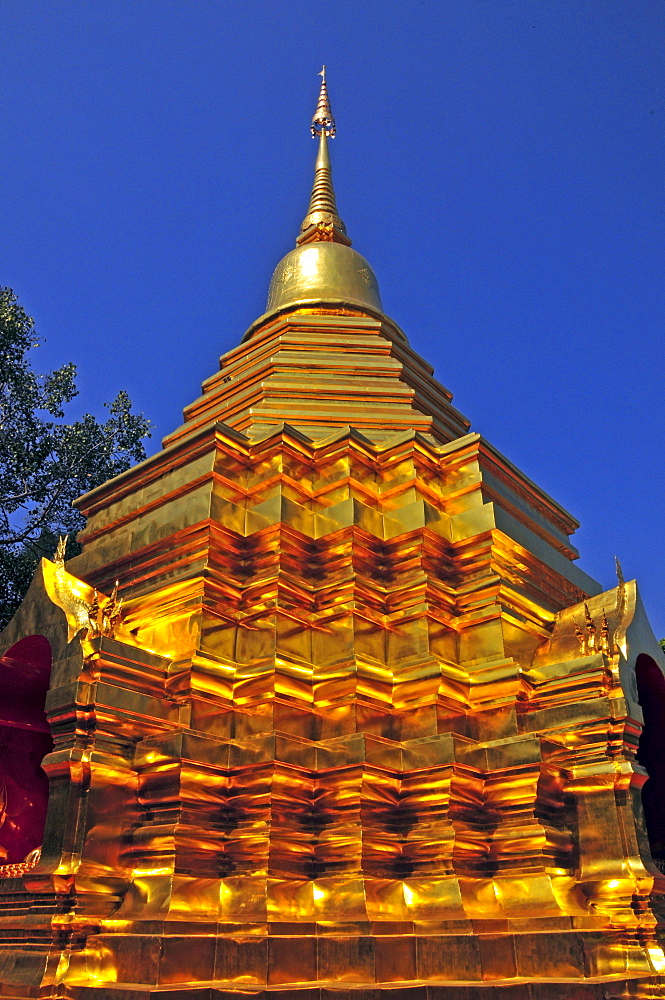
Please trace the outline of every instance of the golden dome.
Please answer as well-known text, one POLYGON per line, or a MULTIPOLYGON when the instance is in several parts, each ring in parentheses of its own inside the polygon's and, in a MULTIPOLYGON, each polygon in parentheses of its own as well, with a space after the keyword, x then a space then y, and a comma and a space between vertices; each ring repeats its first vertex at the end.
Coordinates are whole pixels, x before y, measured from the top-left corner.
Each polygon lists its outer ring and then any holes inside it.
POLYGON ((267 312, 286 306, 309 302, 342 302, 382 312, 382 307, 377 281, 373 272, 366 259, 350 247, 341 243, 318 241, 298 246, 287 254, 276 267, 270 284, 267 306, 267 312))
POLYGON ((326 86, 324 66, 318 105, 311 124, 312 135, 319 139, 312 191, 308 210, 296 241, 296 247, 281 260, 274 271, 270 285, 266 313, 304 304, 344 304, 383 313, 376 277, 365 258, 351 248, 345 226, 338 213, 333 185, 328 142, 335 134, 335 123, 326 86))

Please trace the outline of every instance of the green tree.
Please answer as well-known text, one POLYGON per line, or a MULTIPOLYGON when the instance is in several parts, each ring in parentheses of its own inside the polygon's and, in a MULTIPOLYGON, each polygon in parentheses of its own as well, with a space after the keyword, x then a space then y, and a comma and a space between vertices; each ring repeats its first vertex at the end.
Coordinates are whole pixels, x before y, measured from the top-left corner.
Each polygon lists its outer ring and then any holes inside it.
POLYGON ((114 401, 108 404, 109 418, 102 422, 88 413, 70 424, 65 418, 65 407, 76 395, 76 367, 71 362, 43 376, 34 372, 27 354, 39 344, 32 319, 26 314, 11 289, 0 286, 0 575, 3 585, 0 594, 0 629, 9 621, 30 582, 40 557, 52 555, 59 534, 69 534, 67 558, 81 550, 73 538, 85 521, 72 506, 72 500, 146 457, 142 440, 149 436, 150 421, 131 411, 131 401, 125 392, 119 392, 114 401))

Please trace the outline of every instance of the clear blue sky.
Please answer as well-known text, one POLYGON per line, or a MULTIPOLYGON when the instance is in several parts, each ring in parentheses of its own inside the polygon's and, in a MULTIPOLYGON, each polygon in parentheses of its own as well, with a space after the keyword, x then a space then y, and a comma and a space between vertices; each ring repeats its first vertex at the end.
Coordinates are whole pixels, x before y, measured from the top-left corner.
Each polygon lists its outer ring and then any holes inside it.
POLYGON ((72 359, 78 364, 81 393, 72 411, 96 411, 122 387, 155 424, 154 442, 180 423, 182 406, 198 395, 200 384, 263 309, 271 270, 293 242, 309 196, 315 147, 308 133, 322 61, 326 63, 338 134, 332 149, 338 204, 356 248, 370 260, 379 280, 386 312, 399 323, 477 429, 583 522, 576 538, 583 568, 611 587, 615 552, 629 577, 637 576, 657 635, 665 635, 664 371, 665 5, 661 0, 304 0, 108 0, 104 2, 5 0, 0 4, 2 97, 0 282, 14 287, 47 343, 34 356, 41 370, 72 359))

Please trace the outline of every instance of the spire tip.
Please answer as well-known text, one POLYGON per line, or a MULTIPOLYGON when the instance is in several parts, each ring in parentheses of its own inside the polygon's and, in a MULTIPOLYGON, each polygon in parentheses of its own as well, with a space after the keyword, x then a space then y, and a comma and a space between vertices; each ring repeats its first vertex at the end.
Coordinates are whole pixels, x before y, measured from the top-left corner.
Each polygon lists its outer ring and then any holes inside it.
POLYGON ((316 137, 325 132, 326 136, 331 138, 335 136, 335 120, 333 116, 328 95, 326 81, 326 68, 324 64, 322 69, 318 75, 322 77, 319 96, 316 110, 311 123, 311 129, 312 137, 316 137))
POLYGON ((324 64, 319 74, 321 78, 321 86, 316 110, 311 123, 311 136, 319 138, 319 148, 315 168, 315 177, 309 207, 296 242, 300 245, 312 242, 336 242, 348 246, 351 242, 346 233, 345 227, 337 212, 327 140, 335 135, 335 120, 332 114, 326 83, 326 68, 324 64))

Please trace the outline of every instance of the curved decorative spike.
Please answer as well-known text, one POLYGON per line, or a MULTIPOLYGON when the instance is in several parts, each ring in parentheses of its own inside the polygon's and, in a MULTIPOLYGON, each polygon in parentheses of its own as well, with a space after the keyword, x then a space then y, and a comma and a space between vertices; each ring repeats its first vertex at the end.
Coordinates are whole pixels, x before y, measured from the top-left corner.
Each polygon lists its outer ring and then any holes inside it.
POLYGON ((618 557, 615 554, 615 565, 617 578, 618 580, 619 586, 623 586, 625 582, 621 564, 618 557))

